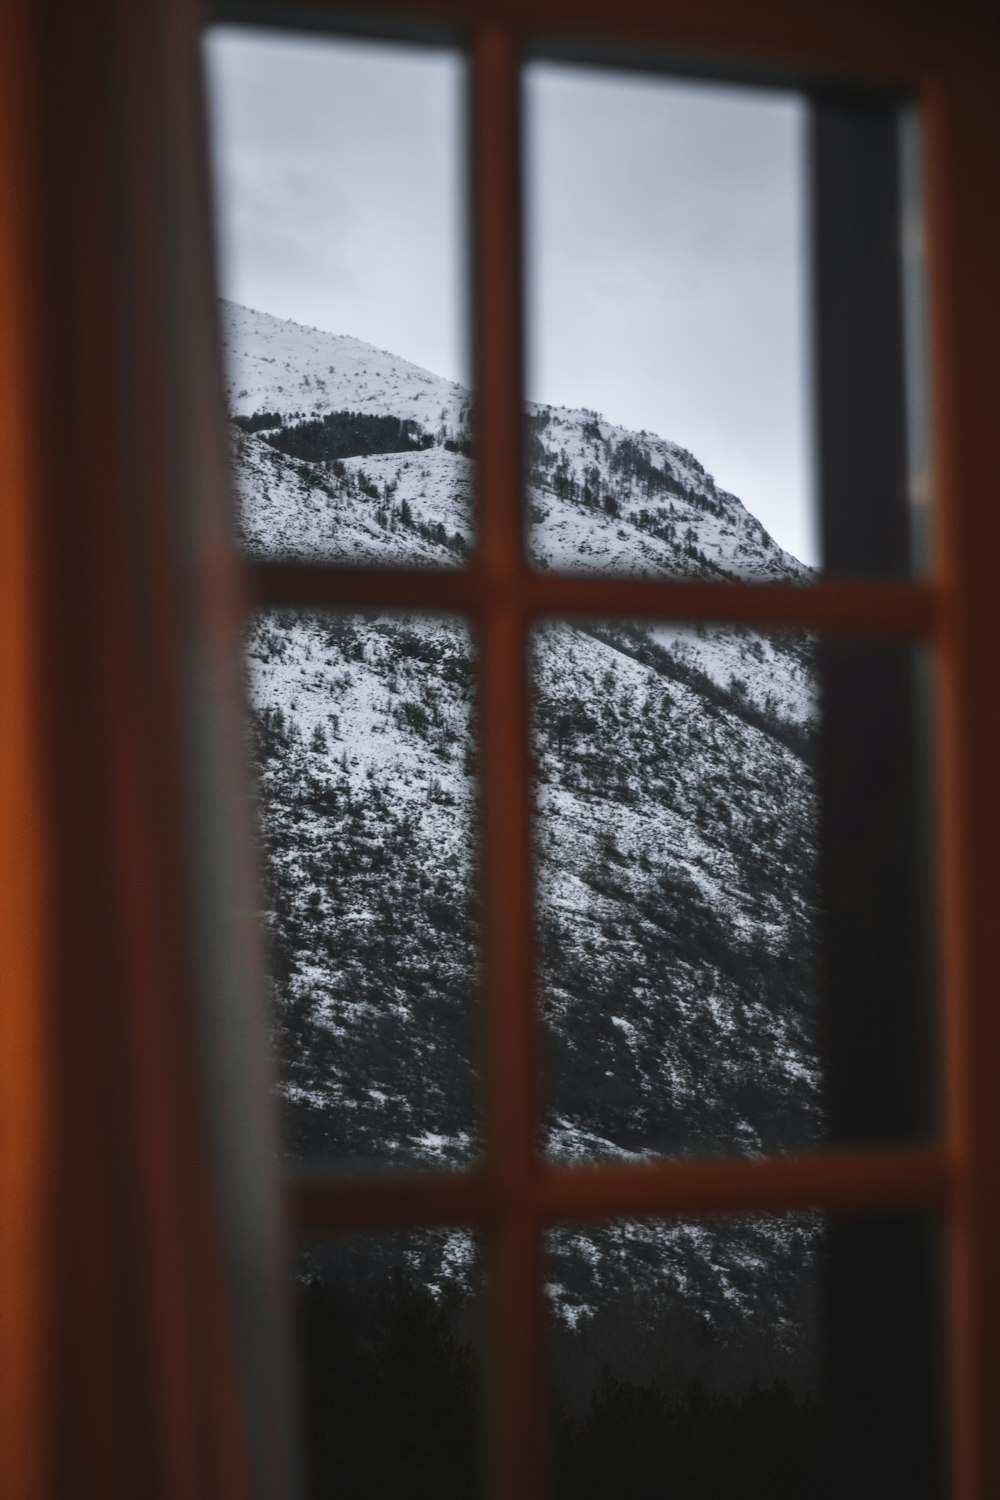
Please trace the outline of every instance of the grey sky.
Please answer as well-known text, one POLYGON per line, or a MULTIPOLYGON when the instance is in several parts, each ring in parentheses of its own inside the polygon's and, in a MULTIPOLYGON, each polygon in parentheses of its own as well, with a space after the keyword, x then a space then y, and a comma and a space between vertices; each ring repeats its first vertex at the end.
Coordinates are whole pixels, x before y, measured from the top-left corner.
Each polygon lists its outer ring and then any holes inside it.
POLYGON ((467 382, 463 132, 464 68, 461 59, 438 51, 232 27, 212 29, 206 46, 213 152, 217 189, 221 292, 237 302, 337 333, 350 334, 412 360, 438 374, 467 382))
MULTIPOLYGON (((811 498, 802 107, 790 96, 535 64, 526 74, 528 392, 536 400, 595 408, 622 425, 654 431, 684 445, 798 557, 815 562, 811 498)), ((464 76, 461 60, 436 52, 226 27, 212 32, 207 49, 219 216, 221 290, 237 301, 336 332, 351 333, 454 379, 466 381, 463 128, 464 76)))
POLYGON ((812 532, 804 201, 804 114, 801 102, 789 95, 537 64, 526 78, 528 301, 528 388, 530 396, 559 404, 593 406, 618 423, 668 436, 691 450, 724 487, 736 493, 788 549, 807 562, 816 558, 812 532))

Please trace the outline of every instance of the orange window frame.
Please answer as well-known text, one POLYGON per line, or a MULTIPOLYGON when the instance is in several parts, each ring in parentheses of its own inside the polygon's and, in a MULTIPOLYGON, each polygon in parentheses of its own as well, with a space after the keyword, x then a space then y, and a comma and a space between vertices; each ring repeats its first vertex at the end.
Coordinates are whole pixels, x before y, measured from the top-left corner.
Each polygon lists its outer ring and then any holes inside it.
MULTIPOLYGON (((238 752, 234 647, 246 605, 457 609, 474 619, 480 642, 486 1134, 485 1165, 464 1174, 383 1181, 289 1181, 284 1192, 294 1233, 466 1223, 483 1234, 489 1266, 488 1472, 495 1497, 542 1500, 548 1484, 541 1233, 571 1218, 790 1209, 935 1211, 945 1225, 950 1484, 955 1500, 990 1500, 999 1493, 1000 1265, 1000 1012, 994 992, 996 851, 1000 846, 1000 595, 1000 507, 995 502, 995 369, 1000 340, 1000 199, 998 195, 1000 20, 987 0, 916 6, 909 0, 759 0, 393 0, 383 24, 442 24, 468 40, 472 61, 480 541, 470 568, 450 575, 240 565, 227 534, 196 53, 206 14, 198 0, 98 0, 86 8, 13 0, 4 49, 0 165, 8 210, 0 237, 1 346, 14 395, 0 417, 4 544, 2 750, 12 789, 0 868, 16 921, 5 932, 0 1104, 17 1151, 0 1156, 0 1186, 16 1233, 5 1236, 0 1328, 0 1409, 6 1418, 0 1481, 24 1497, 283 1494, 281 1443, 270 1428, 258 1445, 234 1273, 220 1202, 226 1188, 209 1117, 241 1102, 218 1069, 207 1089, 201 1053, 194 910, 200 867, 218 856, 186 831, 200 795, 183 742, 192 634, 201 642, 197 688, 205 715, 225 697, 230 729, 202 739, 224 768, 238 752), (935 800, 945 1124, 934 1146, 783 1157, 557 1168, 541 1160, 529 862, 526 633, 540 615, 647 615, 925 642, 937 665, 935 800), (521 318, 517 70, 524 41, 539 33, 902 86, 916 99, 922 131, 929 277, 936 546, 931 574, 918 582, 826 582, 801 590, 558 578, 532 572, 523 561, 520 500, 521 318), (52 391, 73 392, 52 442, 52 391), (67 764, 72 742, 90 779, 67 764)), ((245 1, 233 18, 299 25, 304 11, 291 0, 245 1)), ((238 993, 240 952, 220 935, 228 966, 216 986, 238 993)), ((271 1322, 252 1354, 259 1369, 282 1337, 271 1322)), ((240 819, 211 809, 223 836, 240 819)), ((379 29, 381 6, 365 5, 365 24, 379 29)))

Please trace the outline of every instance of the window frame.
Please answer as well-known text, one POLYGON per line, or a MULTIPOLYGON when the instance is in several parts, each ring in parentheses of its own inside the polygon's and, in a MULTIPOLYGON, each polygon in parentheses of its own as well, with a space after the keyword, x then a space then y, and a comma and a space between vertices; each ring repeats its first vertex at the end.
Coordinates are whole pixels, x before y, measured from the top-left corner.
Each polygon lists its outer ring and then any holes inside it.
MULTIPOLYGON (((895 26, 853 25, 817 50, 816 17, 794 27, 788 7, 777 6, 763 26, 736 29, 699 14, 693 33, 688 8, 631 3, 621 8, 591 4, 584 18, 557 4, 507 6, 504 18, 482 22, 462 37, 471 60, 471 133, 479 532, 475 555, 460 575, 249 564, 253 600, 260 606, 452 608, 474 621, 479 646, 485 1135, 485 1163, 464 1174, 397 1181, 289 1181, 288 1202, 295 1234, 456 1223, 475 1228, 484 1241, 488 1294, 486 1465, 492 1494, 539 1497, 549 1493, 550 1459, 542 1234, 552 1224, 633 1214, 727 1213, 804 1208, 855 1215, 931 1211, 942 1214, 951 1243, 949 1267, 952 1469, 958 1487, 975 1448, 969 1410, 955 1393, 969 1389, 974 1350, 961 1340, 969 1267, 959 1228, 975 1202, 975 1160, 958 1148, 963 1089, 956 1088, 957 1021, 969 1022, 970 992, 955 974, 958 914, 947 898, 953 879, 955 817, 947 802, 955 707, 947 685, 956 681, 950 627, 960 596, 947 588, 952 526, 946 460, 935 465, 940 551, 928 576, 899 579, 890 558, 880 577, 831 576, 807 589, 558 577, 533 571, 525 555, 522 509, 521 436, 523 330, 519 66, 542 34, 552 56, 590 31, 594 53, 626 31, 635 50, 730 54, 734 77, 753 78, 755 58, 767 55, 779 78, 851 88, 858 77, 893 94, 913 91, 926 140, 928 229, 932 268, 942 255, 935 195, 940 189, 942 70, 927 64, 935 29, 906 40, 895 26), (934 737, 942 764, 939 800, 944 1013, 947 1019, 945 1131, 932 1142, 886 1148, 832 1149, 804 1156, 556 1167, 540 1159, 541 1117, 530 854, 529 708, 526 675, 528 631, 540 617, 617 617, 809 629, 830 638, 868 636, 929 647, 943 680, 934 737)), ((942 404, 940 276, 932 276, 935 446, 950 453, 942 404)), ((282 6, 226 8, 225 19, 280 21, 282 6)), ((442 7, 410 3, 409 14, 441 16, 442 7)), ((725 77, 725 67, 687 63, 687 69, 725 77)), ((458 4, 448 17, 464 28, 469 8, 458 4)))
MULTIPOLYGON (((827 1151, 811 1157, 558 1166, 540 1160, 541 1111, 529 816, 528 630, 541 618, 644 618, 805 627, 833 636, 863 634, 926 641, 934 631, 931 585, 923 580, 828 579, 805 588, 556 576, 533 569, 526 553, 522 501, 522 182, 520 178, 519 68, 537 31, 481 26, 471 38, 471 142, 475 263, 478 539, 471 562, 459 573, 246 562, 257 607, 398 607, 458 610, 476 625, 480 690, 481 882, 486 1160, 477 1170, 401 1181, 288 1181, 288 1198, 294 1235, 449 1224, 475 1227, 483 1247, 487 1279, 487 1474, 494 1494, 550 1494, 550 1427, 543 1236, 551 1225, 632 1215, 726 1214, 802 1208, 855 1213, 940 1209, 948 1180, 945 1149, 938 1145, 827 1151)), ((549 33, 546 56, 559 50, 549 33)))
POLYGON ((997 71, 1000 21, 985 0, 954 0, 946 12, 897 0, 843 0, 837 8, 794 0, 490 0, 399 0, 362 11, 373 33, 426 22, 468 42, 474 59, 482 551, 474 569, 446 577, 269 568, 248 574, 234 558, 226 529, 221 373, 213 340, 209 207, 197 59, 199 30, 211 18, 339 27, 339 11, 278 0, 208 13, 198 0, 97 1, 85 8, 12 0, 5 52, 0 165, 14 214, 0 241, 4 349, 18 401, 1 429, 15 571, 3 662, 14 711, 1 726, 20 819, 0 858, 26 916, 3 941, 15 998, 6 1014, 0 1097, 23 1154, 3 1158, 5 1200, 19 1231, 5 1250, 0 1377, 16 1426, 0 1457, 12 1494, 161 1494, 287 1495, 294 1490, 288 1405, 273 1371, 283 1346, 275 1181, 269 1162, 252 941, 231 915, 233 890, 249 910, 247 819, 239 785, 239 628, 247 603, 455 608, 481 621, 488 970, 487 1167, 460 1177, 289 1185, 285 1197, 292 1232, 461 1222, 480 1227, 492 1245, 491 1492, 540 1500, 546 1487, 540 1228, 572 1217, 812 1207, 837 1211, 936 1210, 945 1223, 951 1493, 959 1500, 988 1500, 1000 1491, 1000 1429, 992 1407, 1000 1382, 1000 1115, 995 1106, 1000 1020, 994 997, 995 854, 1000 844, 1000 705, 988 690, 1000 658, 1000 621, 993 561, 1000 553, 1000 508, 992 503, 995 351, 1000 345, 997 71), (945 1124, 937 1145, 800 1157, 554 1169, 537 1160, 537 1062, 527 881, 527 702, 519 651, 528 623, 542 614, 638 614, 926 640, 937 664, 935 803, 945 1124), (891 84, 915 96, 922 130, 929 275, 936 547, 931 573, 918 582, 827 581, 805 591, 537 577, 521 559, 516 61, 524 40, 540 31, 757 67, 891 84), (47 422, 52 389, 74 392, 55 444, 47 422), (504 910, 502 877, 521 871, 518 901, 504 910), (76 739, 83 769, 69 766, 64 746, 76 739))

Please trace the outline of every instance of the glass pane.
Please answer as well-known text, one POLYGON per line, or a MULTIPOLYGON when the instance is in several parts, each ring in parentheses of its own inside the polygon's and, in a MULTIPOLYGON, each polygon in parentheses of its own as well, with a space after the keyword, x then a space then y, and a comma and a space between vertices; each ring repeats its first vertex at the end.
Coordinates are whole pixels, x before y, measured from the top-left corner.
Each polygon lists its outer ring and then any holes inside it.
POLYGON ((476 1247, 470 1233, 455 1230, 373 1237, 352 1236, 309 1241, 294 1264, 308 1494, 315 1497, 342 1496, 346 1500, 377 1500, 391 1496, 412 1496, 416 1500, 467 1500, 479 1493, 478 1412, 476 1354, 478 1276, 476 1247))
POLYGON ((221 26, 209 31, 206 50, 220 261, 221 319, 240 533, 247 551, 258 557, 336 560, 374 565, 459 566, 470 548, 473 524, 470 399, 466 386, 464 171, 462 162, 464 63, 449 51, 221 26))
POLYGON ((448 1166, 466 1161, 477 1150, 478 1121, 473 1060, 473 1011, 477 980, 477 923, 474 877, 476 829, 473 739, 474 657, 469 631, 459 620, 412 615, 294 614, 274 612, 255 617, 246 644, 266 888, 265 918, 271 947, 278 1083, 287 1160, 367 1168, 448 1166))
POLYGON ((527 354, 526 464, 529 482, 529 550, 535 565, 567 571, 757 581, 808 581, 817 562, 813 499, 806 243, 805 102, 791 94, 535 62, 525 73, 527 354))
POLYGON ((764 635, 739 627, 690 629, 640 622, 540 626, 534 636, 535 750, 538 782, 536 836, 541 995, 547 1042, 550 1154, 564 1158, 809 1147, 823 1137, 825 1123, 817 1018, 818 915, 815 643, 791 632, 764 635))
POLYGON ((824 1144, 932 1140, 940 1130, 939 1025, 936 1009, 927 729, 932 685, 926 653, 905 642, 820 639, 795 631, 758 632, 742 627, 682 627, 648 621, 546 623, 533 634, 536 882, 540 996, 547 1049, 547 1151, 557 1158, 799 1150, 824 1144))
POLYGON ((549 1286, 559 1434, 559 1494, 577 1500, 613 1495, 629 1500, 668 1494, 672 1500, 795 1500, 822 1492, 823 1410, 823 1299, 824 1225, 820 1217, 804 1215, 694 1220, 628 1220, 556 1231, 548 1237, 549 1286))

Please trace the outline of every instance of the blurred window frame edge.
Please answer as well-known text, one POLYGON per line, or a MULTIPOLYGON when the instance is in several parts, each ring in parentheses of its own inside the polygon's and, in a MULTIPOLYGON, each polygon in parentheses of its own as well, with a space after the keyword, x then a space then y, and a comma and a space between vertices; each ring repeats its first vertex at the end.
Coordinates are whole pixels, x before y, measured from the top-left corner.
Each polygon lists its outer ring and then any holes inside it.
MULTIPOLYGON (((0 166, 7 209, 0 235, 1 350, 12 394, 0 418, 4 564, 1 623, 4 931, 0 1072, 5 1227, 0 1332, 0 1488, 15 1496, 132 1495, 153 1475, 163 1495, 286 1496, 296 1491, 279 1285, 281 1208, 262 1073, 262 1025, 246 1027, 256 945, 224 913, 251 907, 243 790, 230 775, 241 731, 238 644, 242 583, 219 502, 226 488, 197 71, 192 51, 207 16, 189 0, 75 7, 12 0, 6 15, 0 166), (52 440, 53 389, 72 392, 52 440)), ((991 1005, 993 849, 1000 843, 1000 713, 982 687, 1000 652, 1000 618, 990 560, 1000 555, 1000 515, 991 515, 991 351, 1000 346, 1000 211, 986 191, 1000 138, 994 99, 1000 23, 988 4, 841 6, 776 3, 754 22, 732 4, 591 3, 578 16, 568 4, 508 0, 496 21, 647 36, 668 24, 694 50, 768 53, 863 74, 893 69, 898 45, 917 88, 926 132, 937 539, 931 588, 942 691, 937 726, 949 1174, 949 1356, 955 1500, 985 1500, 1000 1489, 1000 1438, 991 1432, 990 1392, 1000 1388, 1000 1233, 991 1206, 1000 1169, 1000 1126, 990 1088, 1000 1056, 1000 1019, 991 1005)), ((460 26, 479 23, 480 7, 445 0, 432 10, 460 26)))

